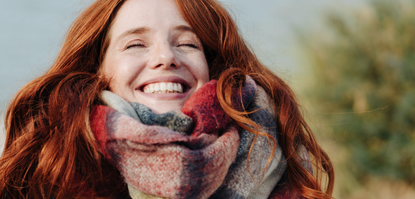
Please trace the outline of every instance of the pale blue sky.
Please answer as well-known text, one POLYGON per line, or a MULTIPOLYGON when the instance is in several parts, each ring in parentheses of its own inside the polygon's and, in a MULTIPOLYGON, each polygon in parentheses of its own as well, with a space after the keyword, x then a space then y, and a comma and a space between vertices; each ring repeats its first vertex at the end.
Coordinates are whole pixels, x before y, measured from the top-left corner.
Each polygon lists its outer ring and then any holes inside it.
MULTIPOLYGON (((18 0, 8 1, 2 0, 0 8, 0 114, 1 129, 5 108, 12 97, 22 86, 41 74, 53 63, 68 27, 83 8, 90 4, 91 0, 18 0)), ((328 8, 342 10, 362 4, 365 0, 242 0, 223 0, 222 2, 230 9, 238 24, 242 34, 261 60, 275 71, 283 76, 290 76, 292 70, 301 70, 300 62, 298 62, 295 53, 296 46, 293 27, 310 28, 318 28, 321 21, 321 14, 328 8)), ((0 148, 4 139, 0 132, 0 148)))

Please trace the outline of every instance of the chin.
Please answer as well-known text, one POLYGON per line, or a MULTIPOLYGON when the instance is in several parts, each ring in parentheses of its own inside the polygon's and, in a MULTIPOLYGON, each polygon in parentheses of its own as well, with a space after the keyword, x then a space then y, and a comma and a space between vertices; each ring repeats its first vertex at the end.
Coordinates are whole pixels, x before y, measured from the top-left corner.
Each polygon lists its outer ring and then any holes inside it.
POLYGON ((162 114, 171 111, 178 111, 180 112, 183 106, 183 104, 181 103, 173 103, 159 102, 153 105, 147 105, 153 112, 157 114, 162 114), (162 104, 164 105, 161 105, 162 104))

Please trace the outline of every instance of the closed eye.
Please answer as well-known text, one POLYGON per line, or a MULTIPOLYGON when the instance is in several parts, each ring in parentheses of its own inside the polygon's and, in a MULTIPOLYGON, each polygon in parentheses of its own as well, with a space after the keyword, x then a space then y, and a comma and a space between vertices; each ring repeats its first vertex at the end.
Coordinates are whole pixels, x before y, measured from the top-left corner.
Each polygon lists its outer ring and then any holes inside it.
POLYGON ((185 47, 189 47, 197 49, 198 47, 199 46, 193 43, 185 43, 177 45, 180 47, 182 46, 185 47))
POLYGON ((129 45, 125 48, 127 49, 135 47, 145 47, 145 45, 141 43, 134 43, 129 45))

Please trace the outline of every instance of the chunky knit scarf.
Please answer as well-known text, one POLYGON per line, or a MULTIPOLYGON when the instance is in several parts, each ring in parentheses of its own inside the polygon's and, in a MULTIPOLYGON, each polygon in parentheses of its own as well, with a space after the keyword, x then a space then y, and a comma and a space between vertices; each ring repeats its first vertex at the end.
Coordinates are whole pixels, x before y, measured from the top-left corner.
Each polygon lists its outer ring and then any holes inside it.
MULTIPOLYGON (((135 198, 159 198, 182 199, 229 198, 238 199, 253 198, 257 199, 302 198, 299 194, 294 191, 283 175, 287 165, 279 145, 275 151, 273 161, 267 163, 272 151, 272 146, 266 136, 257 136, 236 126, 234 122, 225 113, 219 103, 216 93, 216 81, 213 80, 197 90, 185 104, 181 112, 172 111, 164 114, 155 114, 147 107, 139 103, 127 102, 120 97, 108 91, 104 91, 101 96, 107 106, 97 106, 93 107, 90 119, 91 130, 99 143, 103 154, 118 168, 129 187, 130 197, 135 198)), ((264 90, 248 77, 244 87, 235 91, 233 96, 236 102, 233 106, 240 110, 254 111, 248 117, 262 127, 262 132, 270 135, 278 139, 274 110, 264 90)))

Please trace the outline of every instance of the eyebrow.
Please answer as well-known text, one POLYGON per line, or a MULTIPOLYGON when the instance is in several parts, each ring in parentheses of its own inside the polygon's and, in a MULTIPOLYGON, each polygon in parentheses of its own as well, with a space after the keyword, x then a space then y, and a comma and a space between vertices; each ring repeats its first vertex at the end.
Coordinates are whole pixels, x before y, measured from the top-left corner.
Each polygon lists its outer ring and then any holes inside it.
MULTIPOLYGON (((124 37, 133 34, 143 34, 148 32, 151 30, 147 27, 139 27, 137 28, 131 29, 126 31, 119 36, 116 40, 117 41, 118 41, 124 37)), ((175 26, 174 30, 183 31, 183 32, 188 31, 194 33, 196 32, 189 26, 185 25, 180 25, 176 27, 175 26)))
POLYGON ((189 31, 193 33, 195 33, 195 32, 190 26, 184 25, 180 25, 174 28, 175 30, 184 31, 189 31))
POLYGON ((138 27, 140 28, 136 28, 128 30, 121 34, 116 40, 117 41, 118 41, 124 37, 128 35, 135 34, 142 34, 150 31, 151 30, 147 27, 138 27))

